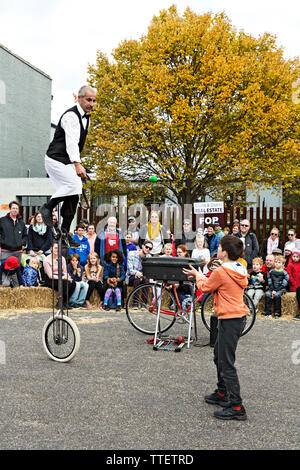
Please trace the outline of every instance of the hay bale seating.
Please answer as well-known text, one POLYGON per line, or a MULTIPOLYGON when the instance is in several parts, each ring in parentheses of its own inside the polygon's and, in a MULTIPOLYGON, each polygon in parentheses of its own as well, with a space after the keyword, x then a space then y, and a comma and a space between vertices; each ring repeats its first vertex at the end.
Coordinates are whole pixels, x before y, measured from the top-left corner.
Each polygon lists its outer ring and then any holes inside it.
MULTIPOLYGON (((295 292, 286 292, 282 297, 282 316, 289 316, 293 317, 298 314, 299 314, 298 305, 295 292)), ((265 311, 265 296, 263 296, 258 305, 257 309, 257 313, 260 314, 265 311)), ((274 303, 272 307, 272 312, 274 312, 274 303)))
MULTIPOLYGON (((0 310, 10 309, 26 309, 30 310, 32 308, 52 308, 52 302, 53 296, 52 289, 45 287, 36 287, 32 288, 28 287, 24 288, 17 287, 13 289, 9 287, 0 287, 0 310)), ((100 300, 98 293, 95 289, 91 296, 90 301, 94 307, 97 307, 100 300)), ((54 301, 56 304, 58 295, 56 291, 54 291, 54 301)), ((129 293, 132 287, 128 287, 127 292, 129 293)))
MULTIPOLYGON (((0 287, 0 310, 10 309, 26 309, 30 310, 32 308, 52 308, 52 290, 46 287, 24 288, 20 288, 20 287, 12 289, 7 287, 0 287)), ((293 317, 299 313, 295 292, 287 292, 282 298, 282 316, 293 317)), ((97 307, 100 299, 96 290, 94 290, 90 300, 94 308, 97 307)), ((263 296, 258 305, 257 312, 260 315, 265 309, 265 301, 263 296)), ((133 288, 127 285, 127 296, 132 289, 133 288)), ((57 292, 54 292, 54 301, 57 302, 57 292)))

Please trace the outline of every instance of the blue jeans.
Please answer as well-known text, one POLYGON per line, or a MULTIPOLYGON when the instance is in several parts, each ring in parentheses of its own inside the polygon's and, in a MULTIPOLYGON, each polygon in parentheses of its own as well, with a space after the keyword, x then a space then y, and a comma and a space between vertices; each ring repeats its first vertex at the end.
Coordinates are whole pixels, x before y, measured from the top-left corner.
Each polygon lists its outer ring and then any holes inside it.
POLYGON ((72 303, 83 305, 85 300, 86 300, 86 296, 88 289, 88 283, 81 281, 80 282, 76 281, 76 286, 74 291, 72 295, 69 299, 69 302, 72 303))

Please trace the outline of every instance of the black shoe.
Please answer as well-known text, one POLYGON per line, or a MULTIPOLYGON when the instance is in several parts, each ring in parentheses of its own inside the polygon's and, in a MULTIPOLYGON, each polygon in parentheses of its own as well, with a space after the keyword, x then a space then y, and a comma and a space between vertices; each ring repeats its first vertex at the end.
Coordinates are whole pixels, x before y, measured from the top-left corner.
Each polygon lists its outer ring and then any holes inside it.
MULTIPOLYGON (((64 303, 62 306, 63 310, 67 310, 72 307, 69 306, 71 305, 68 305, 64 303)), ((59 308, 59 302, 57 302, 55 306, 55 308, 59 309, 57 308, 59 308)))
POLYGON ((293 316, 293 320, 297 320, 296 321, 298 320, 299 322, 300 318, 300 314, 296 315, 294 318, 293 316))
POLYGON ((215 392, 209 395, 205 395, 204 400, 205 398, 205 402, 211 404, 215 404, 219 405, 223 407, 227 407, 231 405, 231 403, 227 395, 220 395, 220 394, 217 389, 215 392))
POLYGON ((121 307, 122 309, 121 305, 117 305, 116 310, 117 311, 121 311, 121 307))
POLYGON ((41 207, 40 211, 44 224, 52 228, 53 226, 52 214, 51 212, 45 204, 41 207))
POLYGON ((242 405, 240 411, 233 407, 225 408, 221 409, 223 410, 218 410, 214 412, 214 417, 225 420, 234 420, 232 419, 241 420, 247 420, 247 415, 244 407, 242 405))
POLYGON ((77 242, 73 239, 71 234, 66 232, 67 231, 62 231, 62 235, 64 244, 72 248, 76 248, 80 247, 80 243, 77 242))
POLYGON ((109 311, 110 309, 108 305, 103 305, 102 307, 105 311, 109 311))
POLYGON ((281 317, 281 314, 279 313, 275 313, 274 316, 275 319, 277 319, 281 317))

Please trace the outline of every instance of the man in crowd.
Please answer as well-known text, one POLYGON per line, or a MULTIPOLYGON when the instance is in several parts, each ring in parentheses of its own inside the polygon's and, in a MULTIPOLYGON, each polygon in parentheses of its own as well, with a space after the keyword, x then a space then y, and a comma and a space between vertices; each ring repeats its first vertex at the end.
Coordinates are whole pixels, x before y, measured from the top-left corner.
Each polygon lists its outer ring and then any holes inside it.
POLYGON ((192 229, 192 223, 190 219, 185 219, 183 222, 183 228, 182 237, 179 239, 175 239, 175 247, 177 248, 178 245, 182 244, 186 246, 188 250, 190 257, 192 252, 192 251, 195 247, 194 245, 196 234, 192 229))
POLYGON ((13 201, 9 203, 9 211, 6 216, 0 218, 0 256, 1 262, 7 259, 11 256, 16 257, 20 263, 23 248, 27 245, 27 232, 25 224, 22 218, 19 213, 20 206, 18 202, 13 201))
POLYGON ((95 240, 94 250, 98 255, 102 263, 104 259, 104 255, 110 251, 117 249, 121 251, 125 259, 127 253, 126 242, 121 232, 117 227, 117 221, 116 217, 110 216, 107 221, 107 226, 100 232, 98 234, 95 240))
POLYGON ((209 249, 211 258, 214 254, 216 254, 219 246, 220 240, 220 238, 215 234, 214 229, 215 229, 214 225, 211 224, 207 226, 207 232, 204 236, 207 244, 207 248, 209 249))
MULTIPOLYGON (((146 257, 150 257, 150 253, 153 247, 153 243, 149 240, 145 240, 140 249, 136 251, 130 251, 128 254, 127 262, 126 283, 130 286, 136 287, 143 283, 148 282, 148 279, 145 279, 143 275, 142 262, 146 257)), ((133 308, 138 309, 138 298, 133 300, 133 308)), ((146 300, 147 292, 144 292, 144 298, 142 300, 142 306, 146 305, 146 300)))
POLYGON ((255 234, 250 231, 250 224, 249 220, 245 219, 240 222, 240 232, 236 235, 243 240, 243 244, 244 242, 245 257, 247 264, 247 268, 250 269, 252 268, 252 260, 258 256, 259 250, 259 245, 255 234))
POLYGON ((274 254, 270 254, 266 256, 265 262, 262 266, 261 271, 262 271, 267 274, 273 269, 275 268, 275 256, 274 254))
POLYGON ((132 243, 134 243, 136 245, 140 244, 139 243, 139 230, 137 226, 136 219, 134 216, 129 216, 128 219, 128 229, 127 231, 131 233, 132 237, 132 243))

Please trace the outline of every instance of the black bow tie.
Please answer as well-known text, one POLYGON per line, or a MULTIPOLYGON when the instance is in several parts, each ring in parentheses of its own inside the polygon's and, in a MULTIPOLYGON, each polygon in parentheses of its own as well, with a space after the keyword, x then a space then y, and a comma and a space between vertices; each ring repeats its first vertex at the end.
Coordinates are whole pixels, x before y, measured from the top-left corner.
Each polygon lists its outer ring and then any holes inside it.
POLYGON ((90 115, 86 113, 81 117, 84 118, 89 119, 90 115))

